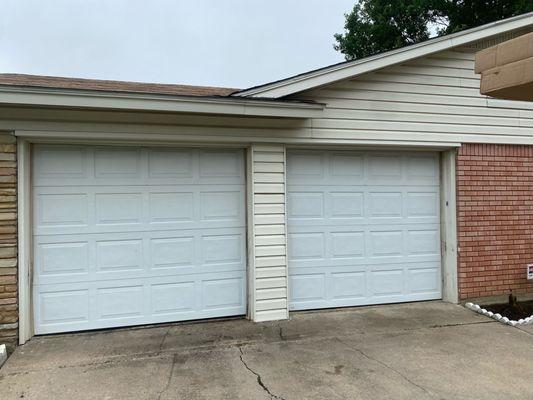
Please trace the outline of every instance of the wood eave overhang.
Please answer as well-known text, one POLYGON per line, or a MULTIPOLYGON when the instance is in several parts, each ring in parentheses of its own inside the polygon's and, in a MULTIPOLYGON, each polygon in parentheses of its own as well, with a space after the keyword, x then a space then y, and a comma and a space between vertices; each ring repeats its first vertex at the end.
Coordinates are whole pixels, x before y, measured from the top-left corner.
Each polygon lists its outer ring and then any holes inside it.
POLYGON ((477 73, 481 74, 481 81, 480 90, 481 94, 497 98, 510 100, 533 101, 533 32, 483 50, 476 55, 476 64, 475 69, 477 73))

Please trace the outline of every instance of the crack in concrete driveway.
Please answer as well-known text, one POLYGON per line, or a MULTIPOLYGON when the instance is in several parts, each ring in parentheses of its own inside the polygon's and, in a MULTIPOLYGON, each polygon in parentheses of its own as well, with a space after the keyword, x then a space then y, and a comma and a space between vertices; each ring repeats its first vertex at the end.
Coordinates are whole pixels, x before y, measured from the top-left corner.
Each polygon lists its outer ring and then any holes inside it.
POLYGON ((270 390, 265 384, 260 374, 250 368, 246 361, 244 359, 244 353, 241 346, 238 347, 240 354, 239 358, 241 362, 247 370, 256 376, 257 382, 258 384, 272 399, 285 400, 283 397, 273 394, 270 390))
POLYGON ((174 354, 173 358, 172 356, 172 361, 170 370, 166 384, 163 388, 159 393, 157 399, 158 400, 160 400, 163 394, 169 389, 172 378, 176 364, 177 359, 178 355, 174 354))
POLYGON ((374 357, 372 357, 360 349, 353 346, 345 342, 339 338, 336 338, 339 342, 351 350, 356 352, 360 354, 367 359, 375 362, 398 375, 410 384, 418 388, 431 397, 435 397, 435 395, 429 391, 429 390, 418 384, 396 369, 392 367, 386 363, 374 357))

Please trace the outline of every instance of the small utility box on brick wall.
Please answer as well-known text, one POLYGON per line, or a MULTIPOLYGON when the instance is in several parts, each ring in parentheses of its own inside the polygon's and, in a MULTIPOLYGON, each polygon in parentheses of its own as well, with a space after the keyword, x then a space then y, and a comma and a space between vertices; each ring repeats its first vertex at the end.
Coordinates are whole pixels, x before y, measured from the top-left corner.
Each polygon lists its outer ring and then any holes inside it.
POLYGON ((4 364, 7 359, 7 350, 5 344, 1 344, 0 347, 0 368, 4 364))
POLYGON ((533 264, 528 264, 527 267, 527 279, 529 280, 533 280, 533 264))

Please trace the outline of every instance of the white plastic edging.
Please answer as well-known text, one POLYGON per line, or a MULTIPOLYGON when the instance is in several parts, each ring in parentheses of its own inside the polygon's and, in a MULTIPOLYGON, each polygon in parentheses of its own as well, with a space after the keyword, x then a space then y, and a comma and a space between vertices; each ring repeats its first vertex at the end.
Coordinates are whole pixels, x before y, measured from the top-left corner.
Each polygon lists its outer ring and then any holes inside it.
POLYGON ((485 309, 478 305, 470 302, 464 304, 466 308, 496 320, 497 321, 507 325, 513 326, 517 326, 533 324, 533 315, 530 316, 524 319, 521 319, 517 321, 508 319, 507 317, 503 317, 500 313, 494 313, 485 309))

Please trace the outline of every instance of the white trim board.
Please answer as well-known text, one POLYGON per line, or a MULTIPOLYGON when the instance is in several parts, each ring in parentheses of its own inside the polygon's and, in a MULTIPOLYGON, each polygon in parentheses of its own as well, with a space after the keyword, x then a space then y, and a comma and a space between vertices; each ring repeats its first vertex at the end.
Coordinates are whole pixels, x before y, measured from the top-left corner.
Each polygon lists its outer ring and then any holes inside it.
POLYGON ((7 87, 0 85, 0 105, 10 105, 75 108, 126 110, 143 111, 199 113, 249 116, 260 116, 284 118, 307 118, 320 116, 324 107, 322 104, 314 103, 263 100, 257 99, 247 99, 231 97, 189 97, 137 94, 131 93, 93 92, 85 90, 63 90, 44 88, 7 87))
POLYGON ((457 258, 457 224, 456 195, 456 149, 441 152, 441 166, 440 170, 441 174, 440 180, 441 192, 441 255, 442 277, 442 298, 444 301, 457 304, 459 300, 458 285, 457 258))
MULTIPOLYGON (((277 144, 299 146, 304 145, 327 146, 379 146, 389 146, 395 149, 411 148, 443 149, 462 146, 460 142, 451 140, 440 141, 436 140, 400 140, 355 138, 351 139, 326 139, 307 137, 298 138, 292 137, 272 137, 262 136, 258 137, 246 136, 205 135, 201 133, 207 129, 199 130, 198 135, 191 135, 184 132, 195 132, 195 128, 174 128, 175 133, 162 133, 138 132, 134 133, 120 132, 85 131, 41 130, 29 130, 19 129, 15 130, 15 135, 33 142, 65 142, 77 144, 98 141, 102 143, 113 144, 129 143, 133 145, 137 144, 148 143, 155 145, 182 144, 187 146, 194 145, 213 145, 217 145, 248 146, 252 143, 277 144)), ((532 142, 530 138, 524 138, 524 141, 532 142)), ((236 129, 228 129, 229 132, 236 129)))
POLYGON ((31 297, 32 265, 32 244, 31 203, 31 146, 29 142, 22 139, 17 139, 17 172, 18 238, 18 281, 19 309, 19 344, 23 344, 33 336, 34 332, 33 325, 31 297))
POLYGON ((236 97, 279 98, 329 84, 383 68, 442 51, 523 28, 533 26, 533 12, 491 23, 453 34, 435 38, 424 42, 353 61, 341 63, 274 82, 244 90, 230 95, 236 97))
POLYGON ((255 316, 255 301, 256 297, 255 288, 255 237, 254 214, 255 210, 254 199, 254 167, 254 153, 253 146, 249 146, 246 150, 246 203, 247 207, 246 214, 247 219, 246 223, 247 229, 247 276, 247 318, 253 320, 255 316))

